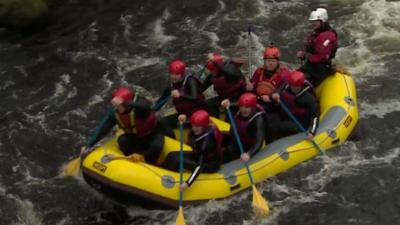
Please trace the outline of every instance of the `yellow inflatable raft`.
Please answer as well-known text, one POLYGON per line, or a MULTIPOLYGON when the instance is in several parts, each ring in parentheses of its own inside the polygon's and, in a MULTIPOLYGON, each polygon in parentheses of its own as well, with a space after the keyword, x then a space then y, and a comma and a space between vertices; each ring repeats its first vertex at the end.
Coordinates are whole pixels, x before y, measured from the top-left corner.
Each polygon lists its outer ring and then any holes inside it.
MULTIPOLYGON (((100 191, 122 202, 154 207, 177 207, 179 199, 179 173, 142 162, 134 162, 123 157, 114 137, 104 142, 101 146, 96 148, 83 160, 82 167, 83 176, 88 183, 100 191), (110 160, 110 155, 118 158, 110 160)), ((320 123, 317 134, 314 140, 323 150, 328 150, 346 141, 358 121, 358 115, 356 91, 354 81, 350 75, 338 72, 329 77, 316 89, 321 111, 320 123)), ((248 162, 256 183, 282 172, 319 154, 311 142, 305 139, 305 135, 300 133, 280 139, 264 147, 248 162)), ((192 185, 184 193, 184 204, 193 204, 213 199, 221 199, 226 198, 246 189, 251 186, 245 167, 240 160, 235 160, 223 165, 218 172, 210 174, 201 174, 192 185)), ((179 151, 179 142, 166 137, 164 150, 158 161, 162 162, 170 151, 179 151)), ((229 129, 229 123, 213 120, 226 133, 229 129)), ((188 170, 184 175, 185 180, 191 175, 188 170)), ((190 147, 185 145, 185 151, 190 151, 190 147)))

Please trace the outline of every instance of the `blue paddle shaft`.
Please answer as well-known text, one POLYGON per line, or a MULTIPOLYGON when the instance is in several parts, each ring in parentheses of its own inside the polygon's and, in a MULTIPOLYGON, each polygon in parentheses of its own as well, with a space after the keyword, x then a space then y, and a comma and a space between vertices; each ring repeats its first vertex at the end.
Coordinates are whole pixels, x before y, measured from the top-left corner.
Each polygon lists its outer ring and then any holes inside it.
MULTIPOLYGON (((299 129, 307 135, 308 135, 308 133, 305 129, 295 117, 290 111, 282 100, 280 100, 280 104, 281 106, 291 119, 295 122, 299 129)), ((313 145, 320 153, 320 154, 325 155, 325 153, 314 140, 311 140, 311 141, 313 145)))
MULTIPOLYGON (((238 143, 241 154, 245 153, 244 152, 243 146, 239 136, 235 122, 235 121, 229 108, 227 108, 227 110, 228 116, 231 122, 233 133, 234 131, 234 135, 237 142, 238 143)), ((250 170, 248 165, 247 162, 244 162, 245 165, 248 173, 251 184, 254 185, 254 181, 250 170)))
POLYGON ((157 110, 163 106, 171 97, 169 94, 168 96, 167 96, 157 103, 152 107, 153 110, 157 110))
MULTIPOLYGON (((180 133, 180 169, 179 167, 180 175, 180 185, 184 184, 183 183, 183 156, 184 158, 183 151, 183 123, 181 122, 179 123, 180 133)), ((181 190, 179 193, 179 207, 182 207, 183 205, 183 193, 181 190)))

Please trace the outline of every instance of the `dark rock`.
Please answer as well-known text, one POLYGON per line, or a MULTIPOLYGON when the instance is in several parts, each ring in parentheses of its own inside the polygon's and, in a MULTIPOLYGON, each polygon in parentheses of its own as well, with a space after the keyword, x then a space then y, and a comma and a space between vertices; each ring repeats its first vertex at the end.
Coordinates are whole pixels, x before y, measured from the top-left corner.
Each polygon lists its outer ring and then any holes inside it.
POLYGON ((48 8, 47 4, 45 0, 2 0, 0 3, 0 27, 4 27, 12 29, 29 29, 30 26, 34 26, 42 21, 44 17, 48 14, 48 8))

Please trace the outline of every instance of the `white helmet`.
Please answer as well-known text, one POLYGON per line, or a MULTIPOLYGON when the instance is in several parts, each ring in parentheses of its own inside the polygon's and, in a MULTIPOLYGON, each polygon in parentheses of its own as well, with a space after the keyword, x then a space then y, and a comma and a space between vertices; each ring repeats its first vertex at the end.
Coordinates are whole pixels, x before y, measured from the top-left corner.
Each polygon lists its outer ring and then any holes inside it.
POLYGON ((310 22, 311 21, 321 20, 323 22, 327 22, 328 20, 328 14, 326 9, 324 8, 317 8, 317 9, 311 12, 309 18, 310 22))

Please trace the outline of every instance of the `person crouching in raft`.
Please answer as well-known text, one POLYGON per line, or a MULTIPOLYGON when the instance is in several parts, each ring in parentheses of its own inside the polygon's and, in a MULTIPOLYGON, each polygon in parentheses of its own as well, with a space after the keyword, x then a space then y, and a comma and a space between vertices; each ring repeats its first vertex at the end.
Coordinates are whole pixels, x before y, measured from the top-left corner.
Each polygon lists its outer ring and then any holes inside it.
MULTIPOLYGON (((224 152, 224 162, 230 161, 239 157, 242 161, 246 162, 260 150, 263 144, 265 133, 266 128, 265 124, 266 122, 265 113, 261 107, 257 103, 257 98, 255 94, 250 93, 246 93, 239 97, 238 105, 239 109, 235 117, 235 121, 239 136, 242 143, 245 152, 242 154, 240 154, 240 150, 237 142, 234 137, 232 126, 231 127, 230 135, 228 139, 229 143, 224 152)), ((227 99, 224 99, 221 104, 225 108, 230 107, 231 102, 227 99)))
POLYGON ((112 95, 111 105, 114 107, 109 109, 106 116, 89 141, 82 149, 83 154, 89 150, 87 149, 93 146, 108 133, 109 133, 116 124, 125 132, 117 138, 119 148, 126 156, 131 155, 135 160, 142 161, 144 160, 149 163, 155 163, 159 156, 162 150, 164 142, 164 137, 158 132, 156 116, 152 111, 150 107, 150 102, 143 98, 138 97, 133 90, 125 87, 120 87, 112 95))
MULTIPOLYGON (((192 148, 192 152, 184 152, 184 159, 183 163, 185 169, 192 171, 192 173, 188 179, 180 187, 181 192, 190 186, 191 186, 201 172, 210 173, 216 172, 220 168, 222 157, 223 148, 222 147, 222 134, 216 126, 210 122, 209 114, 204 110, 195 111, 190 118, 191 132, 190 130, 188 143, 192 148)), ((168 155, 163 166, 168 169, 176 171, 179 171, 180 153, 178 152, 173 152, 168 155)), ((186 115, 181 114, 178 118, 183 123, 186 119, 186 115)))

